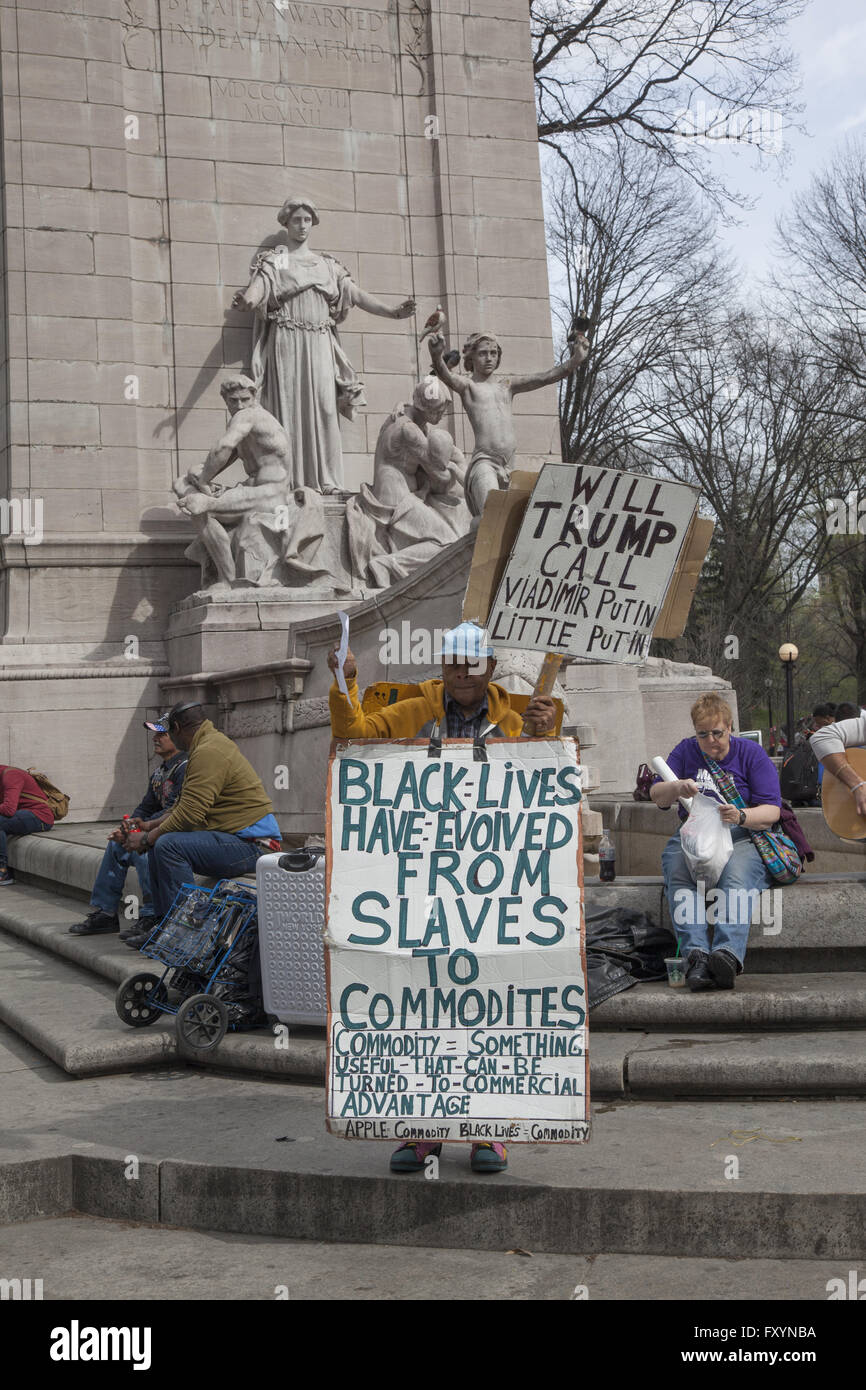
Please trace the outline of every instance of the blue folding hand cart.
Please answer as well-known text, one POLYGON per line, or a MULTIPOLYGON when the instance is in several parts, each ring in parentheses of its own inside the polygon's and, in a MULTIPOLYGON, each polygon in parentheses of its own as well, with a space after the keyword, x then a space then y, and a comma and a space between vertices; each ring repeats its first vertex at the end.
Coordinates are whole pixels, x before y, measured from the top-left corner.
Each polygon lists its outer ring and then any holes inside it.
POLYGON ((114 1002, 118 1016, 130 1027, 148 1027, 162 1014, 175 1014, 178 1041, 198 1050, 214 1049, 229 1029, 249 1028, 263 1022, 255 893, 233 880, 222 880, 210 889, 187 884, 178 891, 169 912, 140 949, 142 954, 165 967, 163 973, 139 972, 129 977, 118 988, 114 1002))

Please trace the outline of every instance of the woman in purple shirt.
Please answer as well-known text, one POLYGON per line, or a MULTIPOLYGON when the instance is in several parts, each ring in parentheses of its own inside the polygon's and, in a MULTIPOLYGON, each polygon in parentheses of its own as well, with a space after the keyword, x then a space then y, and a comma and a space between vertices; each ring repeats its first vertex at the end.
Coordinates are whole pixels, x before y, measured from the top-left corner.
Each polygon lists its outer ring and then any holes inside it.
MULTIPOLYGON (((774 883, 748 831, 770 829, 780 817, 781 797, 776 769, 759 744, 732 736, 732 712, 727 703, 714 693, 701 696, 690 711, 696 735, 679 742, 666 760, 678 779, 672 782, 657 780, 650 789, 651 798, 661 809, 669 808, 681 797, 702 793, 718 800, 720 819, 731 827, 734 849, 715 888, 705 895, 699 893, 681 847, 679 830, 671 837, 662 854, 662 866, 671 916, 684 958, 689 962, 685 980, 692 991, 733 988, 736 975, 742 972, 752 912, 759 902, 758 895, 774 883), (716 762, 732 777, 746 811, 726 802, 716 787, 704 757, 716 762)), ((686 818, 685 810, 679 808, 681 822, 686 818)))

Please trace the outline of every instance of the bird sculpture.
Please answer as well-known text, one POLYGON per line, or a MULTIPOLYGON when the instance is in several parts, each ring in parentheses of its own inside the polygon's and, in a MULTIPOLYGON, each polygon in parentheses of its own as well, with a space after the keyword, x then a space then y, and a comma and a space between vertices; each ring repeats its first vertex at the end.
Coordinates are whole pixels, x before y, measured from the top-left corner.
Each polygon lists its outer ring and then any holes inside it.
POLYGON ((427 337, 438 333, 445 323, 446 317, 441 305, 436 305, 436 310, 428 318, 424 325, 421 333, 419 337, 419 344, 427 337))

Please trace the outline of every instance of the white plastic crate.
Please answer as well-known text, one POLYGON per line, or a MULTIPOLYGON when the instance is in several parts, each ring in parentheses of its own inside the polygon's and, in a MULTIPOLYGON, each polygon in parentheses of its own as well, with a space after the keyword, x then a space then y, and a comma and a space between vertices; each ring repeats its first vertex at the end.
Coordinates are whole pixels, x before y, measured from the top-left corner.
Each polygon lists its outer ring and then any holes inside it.
POLYGON ((325 899, 324 851, 298 850, 261 856, 256 865, 260 957, 261 958, 264 1009, 284 1024, 326 1026, 327 1003, 323 938, 325 899), (293 862, 303 867, 291 868, 293 862))

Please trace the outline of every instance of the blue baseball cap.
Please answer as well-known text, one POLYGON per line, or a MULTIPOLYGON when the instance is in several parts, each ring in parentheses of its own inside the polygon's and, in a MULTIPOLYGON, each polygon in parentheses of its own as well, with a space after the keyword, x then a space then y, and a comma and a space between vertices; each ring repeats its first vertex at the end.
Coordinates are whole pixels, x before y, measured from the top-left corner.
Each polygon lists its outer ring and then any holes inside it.
POLYGON ((159 716, 158 722, 154 722, 142 721, 145 728, 157 733, 167 733, 169 728, 168 719, 168 713, 159 716))
POLYGON ((486 631, 472 621, 464 621, 455 628, 444 633, 440 649, 435 656, 448 661, 476 661, 496 656, 491 645, 486 631))

